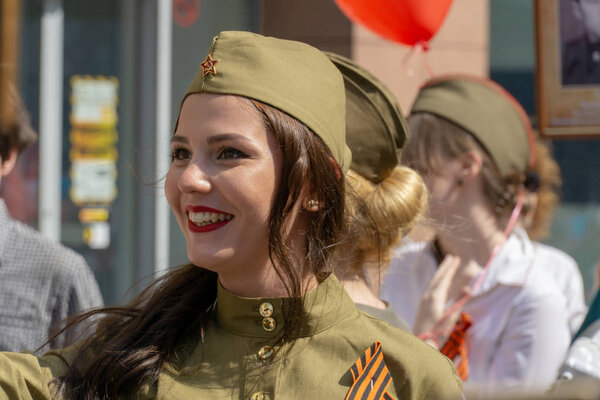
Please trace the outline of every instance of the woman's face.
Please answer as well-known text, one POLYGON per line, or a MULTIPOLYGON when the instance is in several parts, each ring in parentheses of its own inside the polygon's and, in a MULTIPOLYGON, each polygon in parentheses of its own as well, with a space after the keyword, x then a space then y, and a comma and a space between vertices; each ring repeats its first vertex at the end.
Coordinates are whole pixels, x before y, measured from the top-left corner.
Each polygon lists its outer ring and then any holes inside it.
POLYGON ((443 224, 450 216, 456 212, 456 207, 459 196, 460 186, 458 178, 461 165, 460 160, 447 158, 442 163, 443 168, 439 168, 435 171, 431 171, 422 175, 429 192, 429 216, 434 222, 443 224))
POLYGON ((183 104, 177 129, 172 139, 172 161, 165 183, 166 197, 186 239, 188 256, 192 263, 219 273, 221 280, 225 275, 235 276, 237 280, 250 282, 263 274, 270 264, 268 250, 268 220, 272 203, 279 186, 282 157, 279 146, 272 134, 267 131, 259 115, 246 100, 235 96, 207 94, 203 93, 188 95, 183 104))

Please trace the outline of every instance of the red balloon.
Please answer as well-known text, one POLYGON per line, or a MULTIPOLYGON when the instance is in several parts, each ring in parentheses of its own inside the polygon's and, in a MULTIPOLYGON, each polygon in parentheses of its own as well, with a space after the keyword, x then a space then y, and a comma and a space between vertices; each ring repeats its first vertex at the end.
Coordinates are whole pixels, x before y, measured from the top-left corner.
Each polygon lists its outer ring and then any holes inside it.
POLYGON ((426 44, 438 30, 443 22, 453 0, 335 0, 338 6, 349 19, 368 28, 375 33, 387 39, 408 45, 426 44))

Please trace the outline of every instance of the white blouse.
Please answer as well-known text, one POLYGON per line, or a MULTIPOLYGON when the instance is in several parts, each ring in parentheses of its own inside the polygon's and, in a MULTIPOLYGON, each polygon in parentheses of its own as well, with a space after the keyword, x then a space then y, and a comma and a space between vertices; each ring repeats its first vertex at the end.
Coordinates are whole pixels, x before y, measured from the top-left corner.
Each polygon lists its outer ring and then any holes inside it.
POLYGON ((535 256, 539 263, 544 266, 554 278, 560 291, 562 292, 565 298, 567 309, 568 321, 572 337, 577 332, 587 313, 587 307, 585 303, 584 286, 582 276, 579 267, 573 258, 561 250, 541 243, 533 242, 535 256))
MULTIPOLYGON (((501 387, 505 390, 511 387, 523 392, 535 392, 545 390, 553 383, 570 343, 570 334, 564 298, 551 274, 546 270, 543 259, 536 256, 533 245, 523 230, 517 228, 508 239, 490 266, 487 275, 463 309, 471 316, 473 324, 467 332, 467 342, 469 358, 469 377, 464 384, 466 392, 492 393, 495 388, 501 387)), ((381 297, 389 303, 412 328, 422 295, 437 269, 437 263, 431 252, 428 243, 407 242, 395 254, 383 283, 381 297)))

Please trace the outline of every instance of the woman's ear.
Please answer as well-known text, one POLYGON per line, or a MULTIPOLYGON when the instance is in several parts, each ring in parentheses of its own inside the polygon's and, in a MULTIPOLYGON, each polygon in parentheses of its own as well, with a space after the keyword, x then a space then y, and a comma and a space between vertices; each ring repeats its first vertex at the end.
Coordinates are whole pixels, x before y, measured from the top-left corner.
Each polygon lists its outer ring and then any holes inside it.
POLYGON ((472 150, 464 153, 459 156, 460 168, 459 173, 458 180, 464 183, 470 181, 479 175, 482 169, 483 161, 482 156, 476 151, 472 150))
POLYGON ((1 163, 0 168, 0 177, 4 177, 8 175, 13 169, 16 163, 18 156, 18 150, 15 148, 10 151, 8 158, 5 160, 0 158, 1 163))

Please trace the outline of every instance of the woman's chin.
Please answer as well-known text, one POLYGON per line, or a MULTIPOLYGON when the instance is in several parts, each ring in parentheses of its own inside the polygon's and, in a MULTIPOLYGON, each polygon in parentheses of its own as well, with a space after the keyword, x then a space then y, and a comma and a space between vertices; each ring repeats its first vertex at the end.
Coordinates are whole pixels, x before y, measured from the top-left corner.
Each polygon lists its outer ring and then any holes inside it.
POLYGON ((227 268, 227 265, 230 265, 232 261, 232 255, 228 251, 196 252, 190 252, 188 249, 188 257, 191 263, 195 265, 217 273, 227 268))

